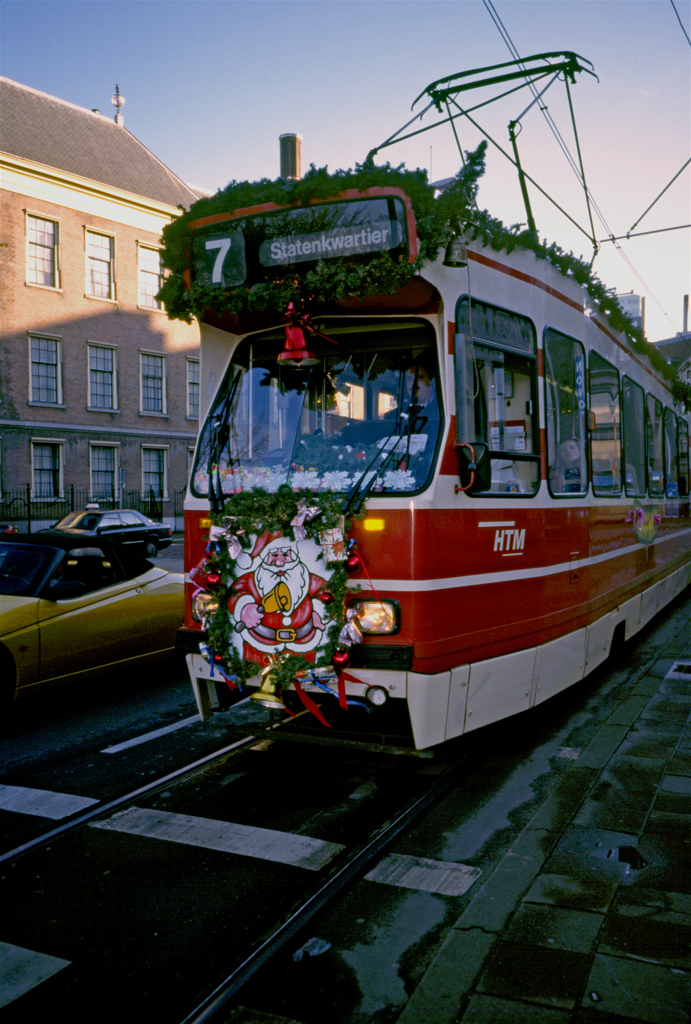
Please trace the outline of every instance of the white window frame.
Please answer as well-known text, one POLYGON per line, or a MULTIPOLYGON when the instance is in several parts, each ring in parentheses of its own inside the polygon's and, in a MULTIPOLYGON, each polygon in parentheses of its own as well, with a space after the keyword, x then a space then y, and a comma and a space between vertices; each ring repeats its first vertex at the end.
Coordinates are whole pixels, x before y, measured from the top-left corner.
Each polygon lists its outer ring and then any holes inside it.
POLYGON ((140 308, 152 311, 163 311, 164 307, 162 302, 153 299, 151 303, 144 301, 146 297, 143 293, 142 284, 155 276, 157 279, 156 293, 162 287, 164 279, 164 269, 162 261, 162 256, 163 250, 153 245, 137 242, 138 291, 138 306, 140 308), (159 259, 159 271, 156 276, 151 271, 143 269, 142 264, 142 252, 156 253, 159 259))
POLYGON ((200 371, 200 360, 188 358, 187 361, 187 419, 199 420, 199 412, 201 392, 200 389, 201 380, 200 371), (193 411, 192 404, 190 400, 191 394, 191 387, 196 384, 197 392, 197 404, 196 412, 193 411), (196 366, 196 381, 191 381, 191 366, 196 366))
POLYGON ((31 494, 32 500, 50 502, 57 500, 64 499, 64 461, 65 439, 55 438, 30 437, 31 451, 31 494), (35 474, 37 470, 35 457, 37 445, 49 445, 57 447, 58 461, 58 493, 52 496, 40 495, 36 494, 36 479, 35 474))
POLYGON ((93 500, 98 500, 98 498, 110 498, 112 495, 104 495, 96 491, 94 484, 94 467, 93 463, 94 453, 96 449, 108 448, 114 451, 113 486, 113 496, 116 501, 119 501, 120 495, 120 443, 113 442, 93 441, 89 441, 89 492, 93 500))
POLYGON ((61 280, 59 254, 60 230, 60 222, 53 217, 31 210, 25 210, 26 264, 26 282, 28 286, 57 291, 61 290, 61 280), (53 285, 31 280, 30 258, 34 254, 31 247, 38 244, 30 241, 30 220, 41 220, 54 225, 54 239, 52 247, 41 246, 41 248, 48 249, 52 252, 53 273, 53 285))
POLYGON ((116 301, 115 260, 115 235, 111 233, 85 226, 84 246, 85 262, 85 297, 105 301, 116 301), (91 290, 90 271, 91 264, 90 260, 96 258, 89 255, 89 247, 90 235, 109 240, 110 255, 108 260, 97 260, 98 264, 108 264, 108 295, 102 295, 91 290))
MULTIPOLYGON (((112 413, 119 411, 117 346, 108 345, 93 341, 87 341, 87 407, 89 411, 112 413), (112 354, 112 407, 97 405, 93 401, 91 372, 92 370, 91 361, 92 353, 94 349, 109 350, 112 354)), ((96 370, 94 372, 108 372, 96 370)))
POLYGON ((150 451, 162 451, 163 477, 162 494, 155 494, 156 498, 162 501, 169 501, 168 486, 168 454, 170 446, 157 444, 143 444, 141 447, 141 490, 142 500, 146 500, 148 496, 148 489, 145 484, 145 466, 144 453, 150 451))
POLYGON ((167 416, 167 379, 168 375, 167 358, 165 354, 159 351, 140 350, 139 371, 140 415, 149 416, 167 416), (150 410, 144 408, 144 368, 143 361, 145 357, 154 357, 161 360, 162 369, 161 410, 150 410))
MULTIPOLYGON (((63 407, 63 364, 62 341, 61 337, 39 332, 29 332, 28 338, 29 382, 29 404, 52 407, 63 407), (46 401, 34 396, 34 374, 33 369, 34 365, 33 342, 43 340, 55 343, 56 347, 56 401, 46 401)), ((43 364, 36 360, 36 365, 53 365, 48 363, 43 364)))

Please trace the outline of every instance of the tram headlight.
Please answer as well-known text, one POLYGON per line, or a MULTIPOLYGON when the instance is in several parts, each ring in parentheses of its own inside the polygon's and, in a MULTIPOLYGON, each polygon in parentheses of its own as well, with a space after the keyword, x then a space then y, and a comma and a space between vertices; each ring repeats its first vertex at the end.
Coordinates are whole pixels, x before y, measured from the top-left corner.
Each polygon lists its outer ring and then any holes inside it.
POLYGON ((373 635, 396 634, 400 628, 400 606, 398 602, 393 600, 358 599, 350 603, 348 607, 355 610, 358 626, 363 634, 373 635))
POLYGON ((197 594, 192 600, 191 610, 193 618, 199 622, 203 622, 206 617, 216 611, 219 606, 218 598, 214 595, 203 591, 197 594))

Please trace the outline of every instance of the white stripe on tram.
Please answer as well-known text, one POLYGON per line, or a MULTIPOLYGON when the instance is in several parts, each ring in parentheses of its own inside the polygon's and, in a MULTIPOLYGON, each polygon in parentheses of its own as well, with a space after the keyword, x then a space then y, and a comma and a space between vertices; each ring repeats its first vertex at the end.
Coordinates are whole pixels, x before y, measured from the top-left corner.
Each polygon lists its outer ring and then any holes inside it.
POLYGON ((46 954, 41 953, 0 941, 0 1008, 5 1007, 70 964, 70 961, 46 954))
MULTIPOLYGON (((374 579, 370 582, 377 589, 404 592, 424 592, 477 586, 545 577, 573 570, 573 562, 563 562, 557 564, 484 573, 462 576, 437 579, 404 580, 398 579, 374 579)), ((599 564, 637 552, 641 549, 641 544, 637 543, 593 556, 579 557, 575 560, 580 568, 599 564)), ((687 529, 656 539, 655 546, 678 539, 691 533, 691 529, 687 529)), ((360 586, 367 589, 369 580, 359 580, 360 586)))
POLYGON ((76 795, 23 787, 6 785, 0 785, 0 809, 17 813, 39 816, 57 820, 67 817, 99 802, 95 799, 76 795))
POLYGON ((253 827, 235 823, 180 814, 159 810, 133 807, 117 813, 107 820, 93 823, 90 827, 116 831, 275 862, 318 871, 345 849, 343 845, 291 833, 253 827))

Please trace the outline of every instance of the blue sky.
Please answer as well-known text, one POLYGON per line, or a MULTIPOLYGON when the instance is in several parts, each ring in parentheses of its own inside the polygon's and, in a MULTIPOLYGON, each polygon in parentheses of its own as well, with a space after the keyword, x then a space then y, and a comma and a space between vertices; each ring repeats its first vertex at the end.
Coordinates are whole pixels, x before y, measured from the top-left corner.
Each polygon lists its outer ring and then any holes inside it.
MULTIPOLYGON (((587 181, 605 223, 596 220, 597 239, 626 234, 691 155, 691 3, 687 0, 459 0, 4 0, 0 13, 0 72, 9 78, 81 106, 115 114, 110 99, 117 82, 125 99, 125 126, 184 180, 213 191, 230 181, 278 176, 279 134, 295 130, 303 136, 303 170, 309 166, 350 167, 409 120, 411 103, 430 82, 447 75, 509 60, 513 57, 491 14, 493 9, 521 57, 547 51, 572 50, 591 61, 600 81, 581 73, 571 92, 587 181)), ((683 296, 691 291, 691 231, 687 229, 603 244, 593 266, 607 287, 645 294, 648 338, 668 337, 682 329, 683 296)), ((586 207, 574 176, 536 107, 524 119, 518 147, 526 170, 580 225, 587 227, 586 207)), ((455 174, 461 161, 448 125, 382 152, 379 159, 426 168, 435 180, 455 174)), ((478 203, 509 224, 526 220, 515 172, 491 146, 478 203)), ((691 223, 691 168, 687 168, 637 227, 647 231, 691 223)), ((539 234, 589 259, 593 251, 587 238, 531 190, 539 234)), ((509 149, 507 124, 527 107, 532 97, 524 90, 474 115, 503 148, 509 149)), ((544 100, 572 154, 576 154, 564 87, 552 85, 544 100)), ((457 122, 462 148, 474 148, 482 136, 467 123, 457 122)))

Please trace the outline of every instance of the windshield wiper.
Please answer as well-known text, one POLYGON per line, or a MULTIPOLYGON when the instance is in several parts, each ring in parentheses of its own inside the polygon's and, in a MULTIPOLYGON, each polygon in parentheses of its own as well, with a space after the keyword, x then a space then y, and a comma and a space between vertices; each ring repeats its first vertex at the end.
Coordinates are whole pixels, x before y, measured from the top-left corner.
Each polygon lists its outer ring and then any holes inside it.
MULTIPOLYGON (((377 478, 386 471, 394 457, 398 452, 399 446, 398 442, 406 437, 410 438, 418 424, 418 414, 423 406, 410 404, 407 414, 401 414, 401 420, 407 416, 408 422, 404 425, 397 420, 391 433, 381 446, 379 450, 346 496, 341 506, 341 513, 345 515, 350 511, 357 514, 370 492, 377 478), (372 469, 374 464, 384 451, 388 451, 386 457, 379 467, 372 469), (364 488, 360 490, 369 473, 371 475, 364 488), (389 447, 389 442, 396 437, 394 444, 389 447)), ((409 455, 410 443, 406 454, 409 455)), ((425 423, 428 418, 424 417, 425 423)))

